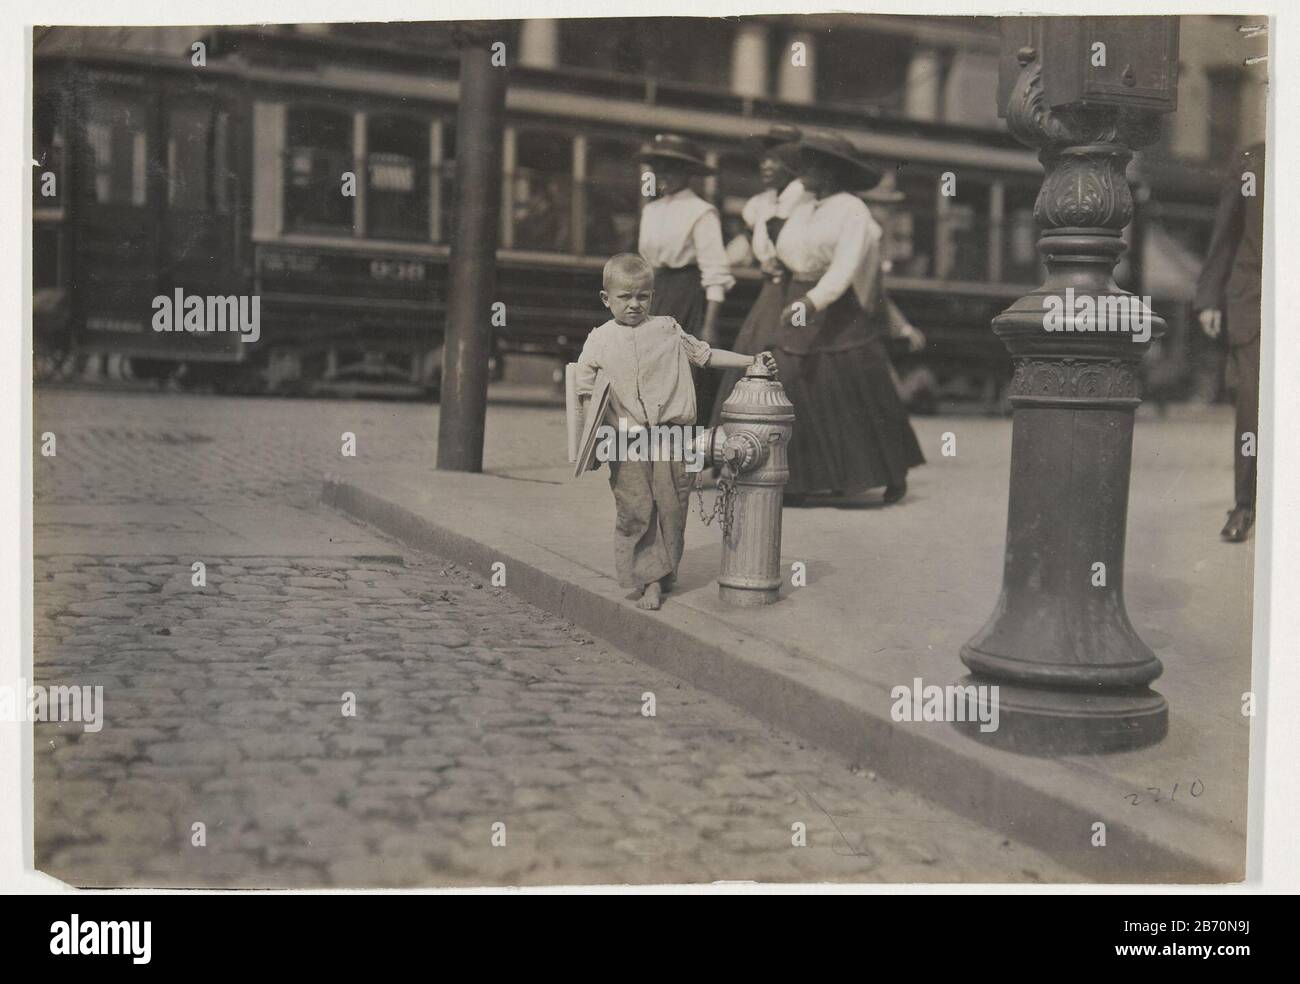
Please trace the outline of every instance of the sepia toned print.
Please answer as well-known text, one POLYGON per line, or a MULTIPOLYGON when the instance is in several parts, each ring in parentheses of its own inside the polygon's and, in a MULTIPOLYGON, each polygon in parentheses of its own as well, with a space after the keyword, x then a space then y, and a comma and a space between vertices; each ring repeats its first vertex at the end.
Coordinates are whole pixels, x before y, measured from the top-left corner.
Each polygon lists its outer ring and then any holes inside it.
POLYGON ((1233 883, 1244 878, 1250 735, 1259 702, 1251 676, 1254 553, 1264 237, 1267 17, 973 17, 828 14, 176 27, 45 27, 33 31, 34 656, 32 677, 0 687, 0 716, 34 728, 35 867, 76 886, 303 888, 776 882, 1233 883))

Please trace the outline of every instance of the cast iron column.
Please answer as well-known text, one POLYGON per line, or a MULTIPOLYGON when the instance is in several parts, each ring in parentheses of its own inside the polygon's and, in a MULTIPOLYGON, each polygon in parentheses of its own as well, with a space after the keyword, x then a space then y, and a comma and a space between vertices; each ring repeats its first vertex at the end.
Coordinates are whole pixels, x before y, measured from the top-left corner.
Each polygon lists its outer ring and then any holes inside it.
POLYGON ((1167 702, 1147 686, 1162 673, 1162 664, 1131 626, 1123 598, 1125 538, 1134 415, 1139 402, 1138 367, 1150 344, 1121 329, 1107 297, 1142 305, 1154 337, 1162 333, 1164 323, 1113 281, 1113 268, 1125 247, 1120 233, 1133 217, 1133 199, 1124 173, 1132 151, 1150 133, 1153 114, 1113 106, 1079 103, 1053 110, 1043 95, 1039 51, 1027 46, 1017 52, 1020 67, 1006 111, 1009 128, 1020 141, 1038 148, 1046 174, 1033 211, 1042 233, 1037 245, 1048 269, 1045 283, 994 319, 993 329, 1013 357, 1013 430, 1006 555, 1001 596, 987 625, 962 648, 961 659, 974 673, 962 682, 999 686, 1000 727, 996 733, 969 732, 980 739, 1033 754, 1104 751, 1154 743, 1167 732, 1167 702), (1096 330, 1064 303, 1068 287, 1076 298, 1101 299, 1096 330), (1048 330, 1044 314, 1063 309, 1065 330, 1048 330))
POLYGON ((449 288, 443 362, 437 460, 439 470, 481 472, 487 398, 488 366, 491 349, 491 320, 502 187, 503 128, 507 67, 492 64, 492 39, 487 32, 465 32, 460 45, 460 74, 456 140, 456 219, 451 247, 448 280, 449 288))

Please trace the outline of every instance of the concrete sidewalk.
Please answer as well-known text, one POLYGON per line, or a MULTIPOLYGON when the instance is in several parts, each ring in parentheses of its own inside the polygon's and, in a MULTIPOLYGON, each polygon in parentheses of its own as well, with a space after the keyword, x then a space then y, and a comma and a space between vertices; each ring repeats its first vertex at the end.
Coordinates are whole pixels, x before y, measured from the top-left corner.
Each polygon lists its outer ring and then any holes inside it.
MULTIPOLYGON (((998 596, 1004 545, 1010 423, 986 418, 919 418, 915 424, 930 463, 913 473, 911 494, 899 507, 786 510, 782 564, 805 563, 807 586, 786 589, 781 603, 759 610, 726 608, 717 601, 718 531, 692 522, 677 589, 660 613, 635 610, 613 578, 613 507, 604 472, 571 481, 568 467, 505 469, 486 476, 436 472, 427 446, 399 464, 368 465, 364 458, 348 459, 325 487, 326 501, 412 544, 453 558, 487 577, 494 562, 504 562, 508 589, 651 663, 721 696, 760 718, 809 739, 1015 839, 1051 853, 1086 879, 1121 882, 1238 880, 1244 877, 1249 719, 1241 715, 1242 693, 1250 689, 1253 545, 1226 545, 1216 537, 1230 494, 1231 415, 1217 410, 1183 413, 1161 420, 1144 413, 1136 429, 1125 592, 1131 620, 1166 666, 1155 687, 1170 700, 1169 736, 1153 749, 1102 756, 1039 759, 986 748, 941 722, 897 723, 890 716, 893 686, 955 683, 965 672, 957 652, 990 614, 998 596), (957 456, 941 457, 939 450, 945 432, 956 435, 957 456), (1095 822, 1106 823, 1105 847, 1093 846, 1095 822)), ((557 415, 539 427, 538 439, 563 447, 563 422, 557 415)))

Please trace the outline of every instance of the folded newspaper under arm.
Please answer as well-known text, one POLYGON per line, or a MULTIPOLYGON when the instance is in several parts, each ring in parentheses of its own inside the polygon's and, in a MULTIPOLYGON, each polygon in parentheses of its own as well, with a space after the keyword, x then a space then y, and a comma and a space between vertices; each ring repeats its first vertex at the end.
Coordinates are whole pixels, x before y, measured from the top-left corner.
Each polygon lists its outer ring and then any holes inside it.
POLYGON ((568 460, 575 464, 574 477, 579 477, 587 471, 597 469, 600 463, 596 456, 596 449, 598 442, 598 427, 605 417, 609 407, 610 395, 609 382, 603 371, 598 371, 585 415, 577 395, 576 378, 577 363, 568 363, 565 372, 566 416, 568 451, 568 460))

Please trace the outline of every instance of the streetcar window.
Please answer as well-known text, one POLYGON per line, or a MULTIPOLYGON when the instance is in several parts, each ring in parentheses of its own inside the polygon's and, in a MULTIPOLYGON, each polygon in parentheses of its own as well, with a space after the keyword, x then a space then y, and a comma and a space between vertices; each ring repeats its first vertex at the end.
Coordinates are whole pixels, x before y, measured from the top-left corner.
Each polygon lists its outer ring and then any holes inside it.
POLYGON ((443 120, 439 127, 441 138, 441 148, 438 165, 435 167, 432 181, 438 204, 435 212, 439 227, 432 239, 439 242, 448 242, 453 238, 456 218, 455 201, 456 197, 455 180, 456 136, 454 123, 443 120))
POLYGON ((220 109, 213 118, 211 164, 213 206, 216 212, 223 214, 229 213, 231 206, 231 188, 236 176, 234 171, 230 148, 230 113, 220 109))
POLYGON ((988 183, 962 176, 959 193, 951 197, 940 197, 940 220, 938 226, 938 267, 935 273, 939 279, 982 281, 989 278, 989 215, 990 189, 988 183))
POLYGON ((718 190, 718 204, 723 227, 723 236, 729 258, 734 266, 752 265, 755 261, 750 246, 752 231, 746 227, 742 215, 744 205, 749 199, 763 190, 758 172, 759 162, 754 154, 726 152, 719 155, 717 180, 718 190))
POLYGON ((624 251, 634 251, 637 246, 641 203, 640 186, 641 167, 633 160, 638 144, 612 139, 592 138, 588 144, 587 177, 584 190, 586 194, 586 253, 597 255, 607 255, 624 251))
POLYGON ((59 196, 60 186, 63 181, 64 140, 59 118, 60 94, 56 91, 44 91, 36 94, 33 107, 34 139, 33 145, 34 157, 39 167, 34 173, 33 188, 34 206, 58 206, 61 200, 59 196), (52 181, 44 179, 47 173, 54 176, 52 181))
MULTIPOLYGON (((881 231, 881 239, 880 252, 883 272, 893 275, 896 261, 900 258, 899 233, 899 214, 907 208, 905 203, 875 200, 862 196, 881 231)), ((896 182, 896 173, 881 161, 881 166, 886 169, 884 179, 879 187, 881 191, 892 193, 897 191, 896 182)), ((905 247, 910 245, 911 228, 909 224, 906 230, 905 247)))
POLYGON ((1039 259, 1036 247, 1039 232, 1033 217, 1034 204, 1037 196, 1037 188, 1032 185, 1020 185, 1008 182, 1005 195, 1002 241, 1003 258, 1002 271, 1004 280, 1013 283, 1036 283, 1039 279, 1039 259))
POLYGON ((55 223, 35 223, 33 227, 33 287, 37 289, 44 288, 55 288, 61 286, 60 255, 60 230, 55 223))
POLYGON ((214 115, 208 108, 199 106, 180 106, 171 109, 168 116, 167 150, 168 204, 171 208, 184 211, 207 211, 210 207, 210 181, 214 159, 214 115))
POLYGON ((357 172, 353 156, 353 116, 349 113, 318 107, 293 107, 288 110, 285 170, 285 225, 290 230, 330 232, 351 231, 354 219, 354 198, 343 193, 344 174, 357 172))
POLYGON ((87 114, 86 139, 91 151, 94 200, 99 204, 143 206, 147 200, 147 113, 144 106, 121 97, 105 96, 92 102, 87 114))
POLYGON ((543 130, 517 129, 515 140, 515 167, 509 179, 513 243, 515 248, 562 252, 571 251, 572 173, 573 139, 568 135, 543 130))
POLYGON ((430 130, 428 121, 399 116, 371 116, 367 122, 367 234, 373 238, 425 240, 429 231, 429 162, 430 130))
POLYGON ((934 276, 935 230, 935 203, 938 190, 939 174, 916 171, 905 166, 899 175, 896 186, 904 193, 904 201, 896 208, 891 229, 889 258, 893 275, 924 279, 934 276))

